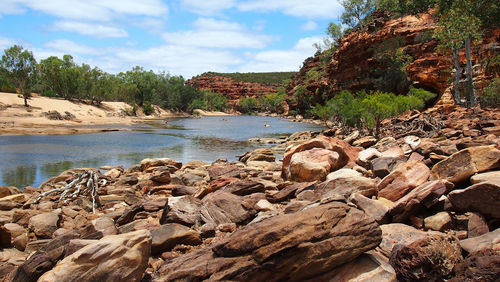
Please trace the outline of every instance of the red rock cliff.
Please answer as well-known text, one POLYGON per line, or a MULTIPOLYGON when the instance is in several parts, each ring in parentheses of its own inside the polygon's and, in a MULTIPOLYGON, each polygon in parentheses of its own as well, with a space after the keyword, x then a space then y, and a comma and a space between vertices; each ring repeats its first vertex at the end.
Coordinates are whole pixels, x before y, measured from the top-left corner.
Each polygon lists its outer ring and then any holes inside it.
MULTIPOLYGON (((384 42, 399 37, 403 43, 402 47, 404 53, 412 57, 411 62, 407 67, 407 74, 410 80, 415 86, 427 89, 442 95, 452 84, 452 79, 454 75, 451 55, 437 51, 438 41, 431 37, 437 25, 430 14, 422 14, 418 16, 407 16, 395 19, 390 19, 381 14, 376 14, 374 23, 364 32, 356 31, 349 33, 341 40, 339 48, 328 65, 325 76, 317 83, 304 83, 304 76, 307 71, 319 65, 317 57, 305 61, 302 69, 295 77, 288 90, 293 94, 296 85, 307 85, 308 92, 313 96, 317 89, 328 89, 329 96, 344 89, 354 91, 362 89, 373 89, 373 80, 372 71, 380 66, 374 58, 374 48, 384 42)), ((474 70, 474 77, 476 88, 483 89, 491 78, 498 75, 498 65, 496 70, 491 68, 493 57, 500 52, 500 28, 483 31, 483 41, 476 43, 472 50, 474 70)), ((463 73, 462 77, 465 78, 465 54, 461 51, 460 58, 463 73)))
POLYGON ((260 83, 237 81, 230 77, 208 74, 203 74, 198 76, 194 77, 187 81, 187 84, 202 90, 207 90, 224 95, 230 104, 235 104, 240 97, 256 97, 278 91, 279 84, 269 84, 265 85, 260 83))

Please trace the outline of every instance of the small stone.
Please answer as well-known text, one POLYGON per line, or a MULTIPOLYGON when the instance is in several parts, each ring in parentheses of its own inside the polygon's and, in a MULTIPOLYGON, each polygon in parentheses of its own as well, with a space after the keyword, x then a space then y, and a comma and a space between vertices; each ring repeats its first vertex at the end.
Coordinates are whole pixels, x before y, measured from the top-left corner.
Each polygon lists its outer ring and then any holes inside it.
POLYGON ((452 223, 452 219, 448 213, 446 212, 440 212, 435 215, 428 217, 424 219, 425 228, 437 231, 442 231, 450 227, 452 223))

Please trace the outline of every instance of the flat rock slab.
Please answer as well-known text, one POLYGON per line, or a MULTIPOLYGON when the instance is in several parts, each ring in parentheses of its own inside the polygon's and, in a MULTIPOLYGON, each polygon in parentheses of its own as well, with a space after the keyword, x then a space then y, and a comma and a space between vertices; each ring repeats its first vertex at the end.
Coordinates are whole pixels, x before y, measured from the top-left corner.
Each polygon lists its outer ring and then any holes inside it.
POLYGON ((107 236, 96 242, 86 246, 60 261, 53 269, 42 275, 38 281, 42 282, 49 281, 140 281, 148 264, 151 248, 151 236, 149 231, 142 230, 124 234, 107 236))
POLYGON ((153 254, 161 254, 162 252, 169 251, 174 247, 179 244, 192 245, 197 245, 201 244, 201 237, 197 232, 192 229, 182 225, 174 223, 163 225, 151 231, 152 241, 151 249, 153 254))
POLYGON ((449 193, 448 197, 454 208, 460 211, 472 211, 481 213, 481 214, 495 218, 500 218, 500 186, 490 182, 480 182, 465 189, 455 190, 449 193))
POLYGON ((388 175, 378 184, 379 196, 390 200, 394 202, 404 197, 407 193, 428 180, 430 172, 429 168, 421 161, 410 161, 400 165, 388 175))
POLYGON ((494 145, 489 146, 481 146, 468 148, 460 151, 441 161, 434 166, 431 171, 431 180, 438 179, 446 179, 454 183, 458 183, 466 180, 474 174, 490 170, 500 166, 500 150, 494 145))
POLYGON ((466 239, 460 241, 460 245, 463 249, 469 253, 472 253, 492 249, 500 250, 500 227, 498 229, 480 236, 475 237, 466 239))
POLYGON ((339 202, 331 202, 291 214, 275 216, 253 224, 248 225, 232 234, 220 243, 188 254, 165 263, 154 277, 153 281, 188 280, 235 280, 258 281, 297 281, 318 276, 354 259, 363 253, 374 248, 381 242, 381 230, 374 221, 360 210, 339 202))

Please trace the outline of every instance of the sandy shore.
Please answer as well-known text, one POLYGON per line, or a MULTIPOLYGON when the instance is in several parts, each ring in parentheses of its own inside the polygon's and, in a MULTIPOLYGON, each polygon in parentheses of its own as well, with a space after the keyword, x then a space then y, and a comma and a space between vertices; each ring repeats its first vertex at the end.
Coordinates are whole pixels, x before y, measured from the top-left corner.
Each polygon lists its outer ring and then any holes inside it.
MULTIPOLYGON (((29 108, 24 107, 24 100, 16 94, 0 92, 0 135, 15 135, 26 134, 49 135, 72 134, 103 132, 119 130, 128 130, 123 128, 113 127, 113 125, 128 125, 158 119, 177 117, 188 117, 189 115, 185 113, 177 113, 157 108, 155 114, 150 116, 144 116, 139 113, 139 117, 132 117, 124 115, 124 111, 132 107, 124 102, 103 102, 99 107, 75 101, 71 101, 60 99, 37 96, 33 97, 28 100, 29 108), (56 111, 62 116, 73 116, 72 118, 63 120, 57 120, 49 119, 46 114, 50 111, 56 111), (110 125, 106 126, 92 127, 96 125, 110 125)), ((209 115, 212 113, 199 113, 209 115)))

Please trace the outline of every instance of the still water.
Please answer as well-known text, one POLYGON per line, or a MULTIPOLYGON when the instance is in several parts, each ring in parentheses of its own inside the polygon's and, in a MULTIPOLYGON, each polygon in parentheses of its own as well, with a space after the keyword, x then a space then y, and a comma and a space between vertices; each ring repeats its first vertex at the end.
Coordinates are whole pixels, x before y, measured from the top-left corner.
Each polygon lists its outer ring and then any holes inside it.
POLYGON ((28 185, 38 186, 48 178, 54 176, 67 169, 79 167, 92 167, 97 168, 104 165, 122 165, 126 167, 137 163, 146 158, 161 158, 168 157, 185 163, 192 160, 199 160, 212 162, 219 158, 226 158, 230 160, 236 160, 238 156, 259 146, 247 143, 247 139, 255 137, 273 137, 287 135, 300 131, 320 131, 324 127, 312 124, 297 123, 272 117, 248 116, 228 116, 226 117, 214 117, 169 119, 167 123, 163 122, 126 126, 131 131, 124 131, 92 134, 47 136, 34 135, 0 136, 0 185, 11 185, 22 188, 28 185))

